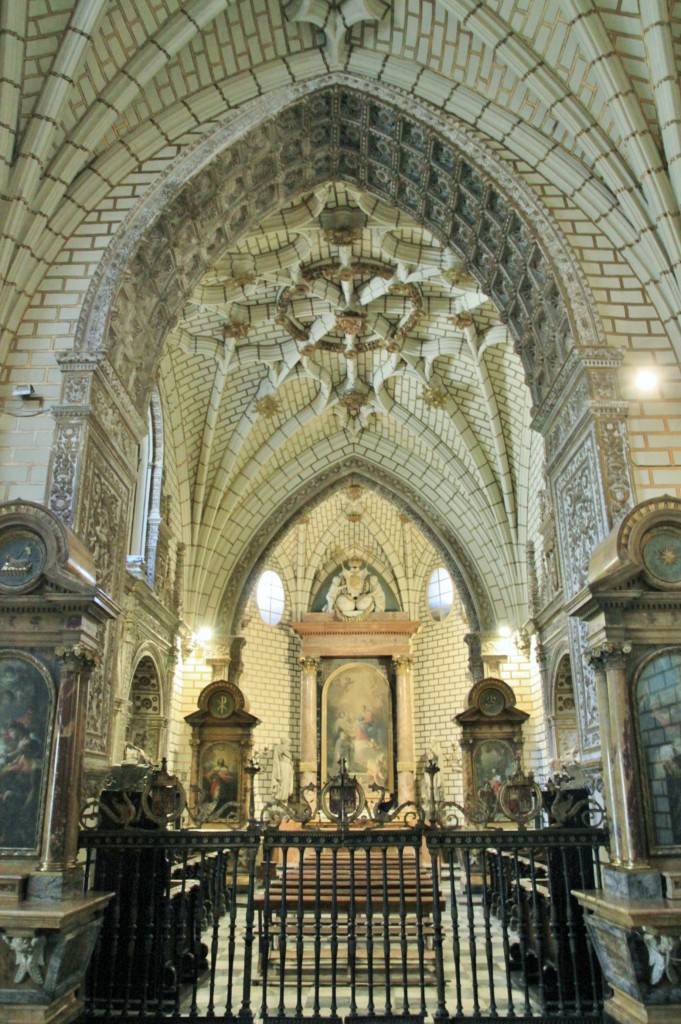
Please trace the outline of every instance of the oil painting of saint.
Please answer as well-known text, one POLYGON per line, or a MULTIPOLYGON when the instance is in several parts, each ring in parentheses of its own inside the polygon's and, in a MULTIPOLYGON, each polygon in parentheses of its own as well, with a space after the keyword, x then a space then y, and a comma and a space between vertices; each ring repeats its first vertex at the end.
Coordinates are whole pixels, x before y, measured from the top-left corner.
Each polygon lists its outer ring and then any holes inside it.
POLYGON ((339 772, 339 763, 343 760, 349 773, 356 776, 365 790, 374 783, 391 791, 393 784, 392 704, 388 679, 374 666, 359 662, 346 664, 331 674, 324 687, 322 698, 322 775, 324 781, 339 772))
POLYGON ((209 745, 202 753, 200 772, 201 791, 200 798, 201 817, 205 821, 217 821, 239 813, 240 754, 238 744, 219 743, 209 745))
POLYGON ((34 852, 39 846, 46 774, 46 767, 52 711, 52 690, 42 671, 33 663, 20 657, 0 655, 0 850, 9 850, 13 853, 34 852))

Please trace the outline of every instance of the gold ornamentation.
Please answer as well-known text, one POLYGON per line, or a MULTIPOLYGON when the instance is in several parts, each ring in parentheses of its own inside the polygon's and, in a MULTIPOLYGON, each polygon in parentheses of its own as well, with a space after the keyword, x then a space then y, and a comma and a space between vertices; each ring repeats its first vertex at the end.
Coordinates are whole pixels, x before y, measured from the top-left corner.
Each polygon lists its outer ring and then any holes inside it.
POLYGON ((362 237, 363 230, 361 226, 350 227, 350 226, 325 229, 323 233, 325 239, 328 243, 340 246, 347 246, 352 245, 355 241, 359 241, 362 237))
POLYGON ((667 547, 659 551, 659 558, 665 566, 673 566, 677 560, 677 555, 672 549, 667 547))
POLYGON ((473 321, 472 317, 463 315, 456 315, 449 318, 452 325, 458 329, 463 330, 473 326, 473 321))
POLYGON ((430 408, 443 409, 446 404, 447 395, 443 388, 437 385, 433 385, 424 389, 421 396, 424 404, 430 408))
POLYGON ((361 336, 367 333, 366 313, 358 313, 346 312, 336 318, 336 327, 341 330, 344 334, 352 336, 361 336))
POLYGON ((223 331, 225 339, 232 338, 236 340, 246 340, 250 329, 250 324, 234 320, 230 320, 223 326, 223 331))
POLYGON ((255 401, 255 406, 257 413, 267 419, 272 419, 279 413, 280 405, 278 399, 272 395, 266 395, 255 401))

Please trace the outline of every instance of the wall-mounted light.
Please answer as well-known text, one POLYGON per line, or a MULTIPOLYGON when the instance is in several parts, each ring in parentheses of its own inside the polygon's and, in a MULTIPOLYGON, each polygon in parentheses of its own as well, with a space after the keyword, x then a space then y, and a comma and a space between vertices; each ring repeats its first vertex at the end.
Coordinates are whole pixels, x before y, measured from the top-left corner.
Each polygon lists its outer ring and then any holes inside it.
POLYGON ((657 374, 653 369, 647 368, 642 368, 637 373, 635 379, 636 388, 642 391, 651 391, 658 385, 658 378, 657 374))
POLYGON ((501 625, 498 629, 498 635, 501 637, 506 639, 511 637, 512 633, 511 627, 507 625, 501 625))
POLYGON ((31 399, 37 397, 34 388, 32 384, 19 384, 12 387, 12 398, 31 399))
POLYGON ((213 633, 212 627, 204 626, 199 629, 196 634, 197 641, 204 644, 209 642, 212 639, 213 633))

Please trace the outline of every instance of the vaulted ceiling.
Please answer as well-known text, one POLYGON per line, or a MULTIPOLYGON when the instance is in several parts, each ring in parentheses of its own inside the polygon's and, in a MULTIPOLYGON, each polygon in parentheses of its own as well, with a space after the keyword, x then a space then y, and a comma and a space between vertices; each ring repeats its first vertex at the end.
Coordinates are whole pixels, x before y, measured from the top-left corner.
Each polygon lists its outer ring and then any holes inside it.
MULTIPOLYGON (((678 310, 681 306, 681 95, 677 70, 681 49, 681 3, 502 0, 295 0, 37 0, 0 5, 0 307, 3 311, 0 356, 14 350, 20 320, 34 302, 51 261, 74 264, 70 278, 82 277, 83 298, 100 255, 76 256, 95 235, 100 249, 133 223, 137 208, 155 196, 157 216, 183 181, 172 182, 173 169, 218 138, 229 118, 248 103, 268 109, 284 91, 343 71, 359 93, 392 88, 404 115, 417 106, 464 128, 470 143, 507 175, 501 213, 487 191, 465 247, 438 230, 438 203, 451 219, 459 200, 434 178, 424 178, 414 142, 412 168, 394 146, 374 154, 376 182, 344 172, 285 182, 285 157, 272 177, 280 199, 230 232, 212 256, 207 245, 184 278, 177 246, 172 257, 180 297, 164 324, 163 354, 148 367, 157 375, 167 417, 166 440, 182 535, 189 548, 189 608, 197 616, 235 602, 246 579, 294 519, 320 507, 355 478, 402 515, 408 514, 461 572, 482 620, 488 624, 507 614, 519 626, 528 614, 527 543, 532 534, 532 500, 541 485, 542 445, 530 428, 532 404, 520 355, 532 341, 535 370, 544 358, 543 339, 563 342, 569 330, 565 315, 548 322, 539 307, 560 304, 550 268, 564 257, 533 247, 531 193, 578 255, 577 288, 587 284, 598 304, 603 282, 598 250, 610 245, 681 352, 678 310), (478 244, 484 219, 501 240, 488 274, 478 244), (509 247, 514 209, 524 224, 521 247, 509 247), (381 158, 396 182, 380 191, 381 158)), ((311 544, 323 567, 326 513, 311 544)), ((381 549, 399 551, 403 541, 397 525, 381 549)), ((75 318, 58 345, 75 344, 75 318)), ((386 528, 400 516, 374 510, 386 528)), ((543 381, 530 379, 535 404, 543 381)))

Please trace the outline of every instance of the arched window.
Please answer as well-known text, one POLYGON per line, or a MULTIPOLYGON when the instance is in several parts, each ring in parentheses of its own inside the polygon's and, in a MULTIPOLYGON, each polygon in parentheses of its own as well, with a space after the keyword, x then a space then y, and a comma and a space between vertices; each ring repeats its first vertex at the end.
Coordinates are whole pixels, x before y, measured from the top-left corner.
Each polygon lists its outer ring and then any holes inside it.
POLYGON ((148 429, 138 448, 138 462, 133 515, 129 544, 128 567, 136 575, 141 575, 153 584, 155 559, 159 525, 161 521, 161 499, 163 464, 163 428, 161 402, 158 390, 154 388, 151 395, 147 421, 148 429))
POLYGON ((428 585, 427 598, 429 611, 433 619, 437 621, 444 621, 452 609, 454 597, 454 587, 451 575, 444 567, 439 567, 432 572, 428 585))
POLYGON ((151 407, 148 411, 148 430, 146 435, 141 441, 138 447, 138 460, 134 502, 134 509, 129 546, 129 554, 131 558, 143 560, 145 555, 147 524, 150 504, 154 440, 153 423, 151 413, 151 407))
POLYGON ((269 625, 276 625, 280 622, 283 615, 285 604, 285 594, 283 584, 279 575, 271 570, 266 570, 260 578, 256 592, 256 600, 260 614, 264 622, 269 625))

